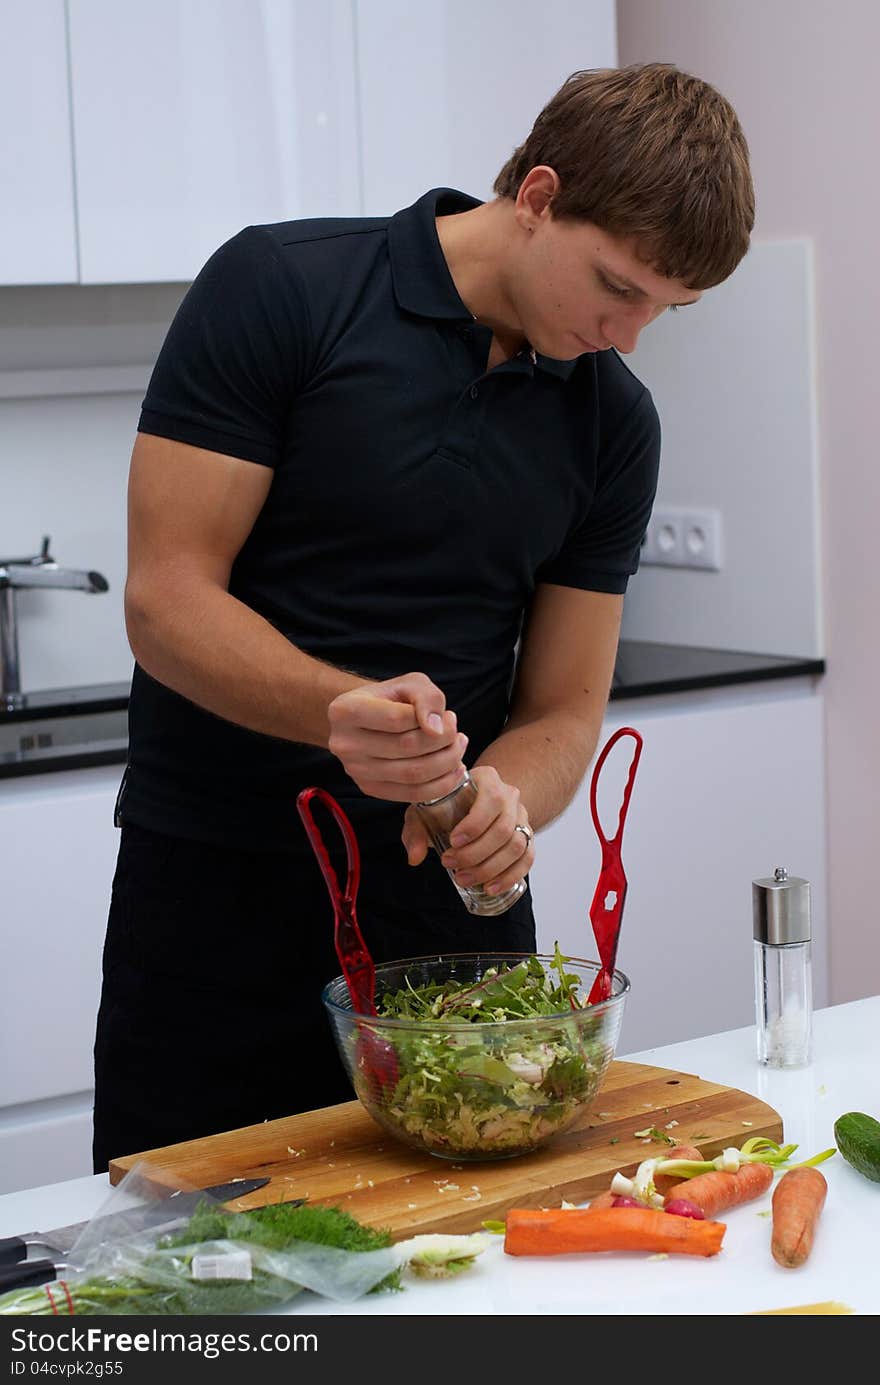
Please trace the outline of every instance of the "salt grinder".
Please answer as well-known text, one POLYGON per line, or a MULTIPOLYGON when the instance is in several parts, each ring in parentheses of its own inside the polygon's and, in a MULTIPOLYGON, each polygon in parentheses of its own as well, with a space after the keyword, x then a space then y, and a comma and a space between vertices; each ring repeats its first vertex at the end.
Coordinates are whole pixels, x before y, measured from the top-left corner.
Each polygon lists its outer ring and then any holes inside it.
POLYGON ((756 1018, 758 1062, 776 1068, 796 1068, 808 1065, 811 1059, 812 1001, 810 884, 806 879, 789 876, 784 867, 775 867, 774 876, 752 880, 756 1018))
MULTIPOLYGON (((478 788, 466 770, 463 779, 450 793, 434 800, 416 803, 417 812, 427 828, 433 848, 441 855, 451 848, 450 837, 455 827, 469 812, 476 798, 478 788)), ((525 880, 521 880, 502 894, 495 896, 488 894, 482 886, 463 887, 458 884, 451 869, 449 875, 468 911, 473 915, 492 916, 498 915, 509 909, 526 890, 525 880)))

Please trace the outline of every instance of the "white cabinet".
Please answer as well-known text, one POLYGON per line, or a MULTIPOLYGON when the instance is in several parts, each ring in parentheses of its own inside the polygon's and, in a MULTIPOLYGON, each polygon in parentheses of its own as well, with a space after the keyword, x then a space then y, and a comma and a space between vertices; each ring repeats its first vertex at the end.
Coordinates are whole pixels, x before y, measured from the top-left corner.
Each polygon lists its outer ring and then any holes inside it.
POLYGON ((101 957, 119 835, 113 825, 113 811, 122 765, 0 781, 0 864, 2 868, 2 963, 0 986, 0 1192, 90 1172, 90 1120, 93 1079, 92 1053, 101 981, 101 957))
POLYGON ((23 5, 20 0, 0 0, 0 128, 0 190, 3 199, 0 220, 0 283, 10 285, 76 282, 77 266, 72 155, 64 0, 44 0, 23 5))
MULTIPOLYGON (((622 857, 628 883, 617 964, 631 979, 619 1052, 636 1051, 754 1023, 751 881, 780 865, 812 882, 814 1004, 828 1004, 828 929, 826 911, 823 722, 822 699, 805 680, 751 689, 721 689, 611 703, 599 747, 618 726, 630 725, 642 733, 644 744, 624 832, 622 857)), ((571 806, 540 835, 532 880, 540 950, 551 950, 556 939, 568 955, 597 956, 588 912, 600 867, 600 850, 589 811, 590 770, 571 806)), ((615 832, 632 740, 625 737, 609 755, 600 782, 600 810, 606 836, 615 832)))
POLYGON ((120 5, 117 0, 70 0, 71 63, 82 283, 191 280, 212 251, 246 225, 316 215, 352 214, 359 206, 359 188, 352 10, 347 0, 233 0, 151 0, 150 5, 120 5))
POLYGON ((245 225, 314 216, 385 215, 407 204, 433 185, 450 184, 489 198, 494 177, 543 105, 573 70, 616 64, 615 0, 544 0, 539 7, 526 0, 444 0, 439 4, 414 4, 407 0, 173 0, 131 6, 114 0, 46 0, 30 5, 0 0, 0 19, 13 41, 0 44, 0 110, 5 116, 0 165, 0 283, 190 281, 213 250, 245 225))
POLYGON ((540 109, 574 70, 617 66, 615 0, 588 0, 573 6, 569 0, 543 0, 539 5, 516 0, 443 0, 443 4, 413 4, 411 0, 356 0, 365 215, 386 215, 412 202, 431 186, 454 186, 482 198, 490 198, 493 180, 514 149, 526 137, 540 109))

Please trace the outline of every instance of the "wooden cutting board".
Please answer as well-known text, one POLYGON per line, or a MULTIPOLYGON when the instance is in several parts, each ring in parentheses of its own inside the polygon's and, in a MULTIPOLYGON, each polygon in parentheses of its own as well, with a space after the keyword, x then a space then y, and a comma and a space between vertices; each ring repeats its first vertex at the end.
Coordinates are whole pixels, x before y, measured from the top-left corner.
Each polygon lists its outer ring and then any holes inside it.
POLYGON ((783 1123, 779 1113, 753 1096, 685 1073, 616 1060, 591 1110, 576 1124, 538 1152, 508 1160, 476 1162, 452 1161, 420 1153, 396 1141, 376 1124, 357 1100, 111 1161, 110 1182, 116 1185, 131 1168, 144 1161, 156 1183, 176 1187, 202 1187, 239 1177, 270 1176, 270 1182, 253 1194, 226 1205, 237 1211, 300 1197, 344 1208, 365 1224, 389 1228, 396 1239, 424 1232, 466 1233, 478 1230, 483 1219, 501 1219, 511 1207, 552 1207, 564 1200, 580 1203, 607 1189, 616 1170, 631 1174, 643 1159, 663 1154, 663 1143, 633 1133, 654 1126, 678 1142, 696 1145, 708 1158, 755 1135, 782 1141, 783 1123))

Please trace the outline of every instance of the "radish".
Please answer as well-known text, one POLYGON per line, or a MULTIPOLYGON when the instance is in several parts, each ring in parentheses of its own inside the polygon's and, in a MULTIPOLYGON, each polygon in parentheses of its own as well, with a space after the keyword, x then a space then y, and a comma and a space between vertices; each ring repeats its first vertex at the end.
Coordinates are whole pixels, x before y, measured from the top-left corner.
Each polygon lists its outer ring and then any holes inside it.
POLYGON ((612 1207, 630 1207, 643 1208, 644 1204, 631 1197, 623 1195, 618 1195, 613 1198, 612 1207))
POLYGON ((684 1198, 672 1198, 666 1201, 664 1210, 671 1214, 698 1220, 705 1220, 705 1214, 696 1204, 684 1198))

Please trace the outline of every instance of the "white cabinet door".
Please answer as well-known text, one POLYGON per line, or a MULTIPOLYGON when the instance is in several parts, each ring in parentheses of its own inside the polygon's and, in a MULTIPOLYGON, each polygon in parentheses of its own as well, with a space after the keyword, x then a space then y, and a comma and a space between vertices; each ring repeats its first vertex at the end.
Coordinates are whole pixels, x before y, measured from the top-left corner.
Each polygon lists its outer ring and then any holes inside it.
POLYGON ((568 0, 478 0, 444 0, 440 3, 413 4, 411 0, 356 0, 365 215, 387 215, 411 202, 432 186, 453 186, 481 198, 490 198, 493 180, 516 146, 523 142, 541 108, 572 72, 583 68, 617 66, 615 0, 584 0, 575 6, 568 0))
POLYGON ((21 0, 0 0, 0 206, 0 285, 67 283, 77 280, 77 264, 67 52, 64 0, 46 0, 23 4, 21 0))
POLYGON ((93 1085, 92 1052, 101 981, 101 957, 119 837, 113 825, 113 808, 122 765, 0 781, 0 862, 3 965, 0 974, 0 1126, 10 1115, 9 1108, 27 1102, 29 1120, 38 1116, 33 1103, 89 1091, 93 1085))
MULTIPOLYGON (((624 832, 622 859, 629 883, 616 964, 631 980, 619 1050, 632 1052, 754 1023, 751 881, 782 865, 812 884, 814 1000, 817 1007, 828 1003, 823 728, 822 698, 813 692, 790 690, 732 697, 735 690, 611 704, 599 747, 617 727, 628 724, 642 733, 644 744, 624 832)), ((556 939, 568 955, 598 956, 588 913, 600 867, 600 850, 588 808, 591 770, 567 811, 538 836, 532 883, 540 949, 551 950, 556 939)), ((625 737, 609 755, 600 782, 599 806, 606 836, 615 832, 632 740, 625 737)))
POLYGON ((7 1112, 0 1111, 0 1194, 92 1175, 92 1103, 90 1093, 61 1111, 42 1112, 32 1117, 19 1111, 7 1112))
POLYGON ((214 249, 246 225, 310 216, 356 215, 360 207, 352 10, 345 0, 162 0, 134 5, 111 0, 70 0, 71 56, 82 283, 191 280, 214 249))

